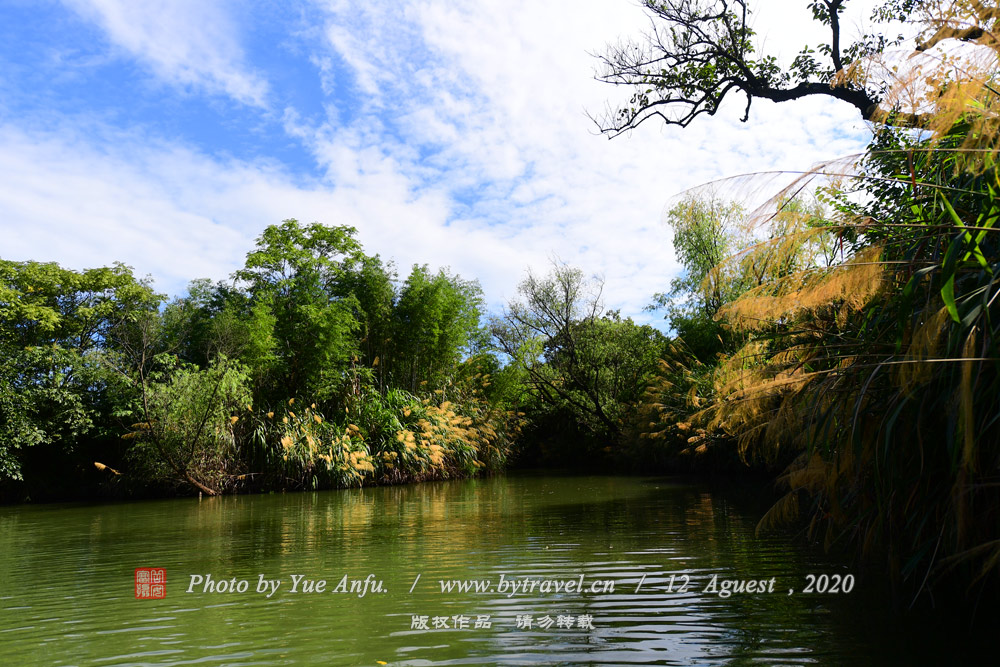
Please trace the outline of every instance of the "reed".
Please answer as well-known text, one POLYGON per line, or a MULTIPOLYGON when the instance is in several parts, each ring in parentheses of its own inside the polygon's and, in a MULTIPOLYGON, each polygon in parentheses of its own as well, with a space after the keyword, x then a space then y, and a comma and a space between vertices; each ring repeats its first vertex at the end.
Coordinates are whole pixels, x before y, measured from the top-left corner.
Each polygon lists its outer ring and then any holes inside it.
POLYGON ((889 96, 896 115, 886 115, 868 151, 849 168, 842 162, 817 195, 827 208, 825 215, 794 215, 787 202, 816 184, 817 175, 834 171, 827 165, 798 179, 749 220, 760 226, 749 244, 710 273, 703 287, 707 294, 720 277, 753 274, 758 280, 720 309, 718 317, 730 330, 742 333, 745 343, 718 361, 709 387, 686 380, 686 406, 666 405, 663 397, 683 374, 664 372, 652 400, 641 409, 649 424, 642 435, 647 441, 680 440, 693 428, 704 429, 689 445, 726 442, 748 464, 785 466, 780 480, 786 492, 761 521, 761 529, 793 520, 804 521, 811 535, 829 545, 853 545, 867 561, 879 561, 914 597, 944 581, 959 581, 967 587, 1000 584, 1000 361, 997 339, 1000 332, 1000 178, 996 155, 1000 139, 996 74, 1000 45, 996 37, 997 12, 976 2, 957 2, 926 10, 921 66, 898 78, 889 96), (932 47, 957 34, 979 42, 972 58, 947 52, 930 57, 932 47), (920 119, 918 127, 899 127, 896 118, 920 119))

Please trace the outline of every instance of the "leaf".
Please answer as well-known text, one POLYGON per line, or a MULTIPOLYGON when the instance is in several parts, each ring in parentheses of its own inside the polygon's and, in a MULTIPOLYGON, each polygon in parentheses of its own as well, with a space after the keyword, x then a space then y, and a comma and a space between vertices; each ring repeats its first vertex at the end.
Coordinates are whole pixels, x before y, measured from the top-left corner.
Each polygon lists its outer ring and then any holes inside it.
POLYGON ((954 288, 955 278, 953 274, 947 281, 940 291, 941 296, 950 315, 955 322, 960 323, 961 319, 959 316, 954 294, 954 288))

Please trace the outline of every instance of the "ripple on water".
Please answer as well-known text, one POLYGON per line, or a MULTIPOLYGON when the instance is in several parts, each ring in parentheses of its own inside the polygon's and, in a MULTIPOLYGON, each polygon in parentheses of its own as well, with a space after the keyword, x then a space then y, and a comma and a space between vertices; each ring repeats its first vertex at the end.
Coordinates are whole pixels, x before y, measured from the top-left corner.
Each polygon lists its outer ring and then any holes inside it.
POLYGON ((561 664, 625 665, 814 664, 886 665, 887 650, 858 632, 852 600, 780 595, 717 596, 704 591, 711 576, 795 581, 806 572, 845 570, 781 537, 755 538, 755 516, 742 513, 723 497, 700 488, 632 478, 511 477, 496 479, 348 491, 114 504, 0 508, 0 664, 189 665, 394 664, 398 665, 561 664), (583 575, 585 582, 613 581, 615 590, 536 590, 441 593, 441 580, 571 581, 583 575), (355 580, 374 574, 388 589, 384 594, 290 594, 291 574, 328 580, 328 592, 345 576, 355 580), (135 601, 132 586, 136 567, 164 567, 167 571, 167 599, 135 601), (249 580, 248 594, 185 592, 195 574, 249 580), (489 627, 424 631, 411 628, 413 616, 491 618, 489 627), (259 575, 283 581, 271 600, 254 592, 259 575), (573 619, 573 628, 538 627, 543 617, 573 619), (588 617, 594 628, 578 627, 588 617))

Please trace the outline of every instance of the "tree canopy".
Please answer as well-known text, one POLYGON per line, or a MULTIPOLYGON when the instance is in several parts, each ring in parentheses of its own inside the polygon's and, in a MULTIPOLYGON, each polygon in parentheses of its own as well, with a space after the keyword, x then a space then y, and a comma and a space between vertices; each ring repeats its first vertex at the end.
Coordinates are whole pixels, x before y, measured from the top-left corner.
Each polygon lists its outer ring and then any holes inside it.
POLYGON ((136 279, 129 268, 121 265, 74 272, 52 263, 0 261, 0 353, 5 361, 0 366, 0 479, 21 479, 28 448, 41 445, 48 451, 68 452, 101 429, 97 426, 112 400, 108 398, 117 379, 103 360, 117 351, 108 338, 115 327, 155 310, 161 299, 146 282, 136 279))
POLYGON ((490 329, 495 345, 518 368, 524 372, 528 392, 549 411, 571 417, 577 428, 583 427, 603 444, 619 436, 623 417, 637 397, 667 341, 654 327, 636 325, 630 318, 622 319, 617 311, 604 312, 601 296, 603 283, 597 280, 588 280, 580 269, 557 263, 548 275, 539 277, 529 272, 518 288, 521 299, 511 301, 502 315, 491 318, 490 329))

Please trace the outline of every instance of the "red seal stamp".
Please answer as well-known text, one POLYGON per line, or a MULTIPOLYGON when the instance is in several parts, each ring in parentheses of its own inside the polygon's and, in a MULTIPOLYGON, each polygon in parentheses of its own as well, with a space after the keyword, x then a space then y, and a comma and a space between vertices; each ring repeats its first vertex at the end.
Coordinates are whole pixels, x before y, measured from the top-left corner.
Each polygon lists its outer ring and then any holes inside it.
POLYGON ((166 572, 164 568, 135 568, 135 599, 162 599, 166 597, 166 572))

